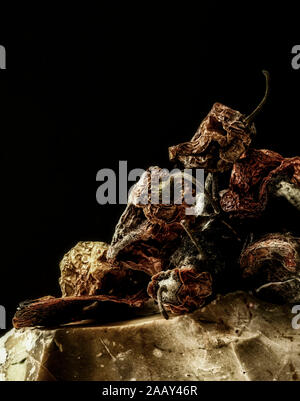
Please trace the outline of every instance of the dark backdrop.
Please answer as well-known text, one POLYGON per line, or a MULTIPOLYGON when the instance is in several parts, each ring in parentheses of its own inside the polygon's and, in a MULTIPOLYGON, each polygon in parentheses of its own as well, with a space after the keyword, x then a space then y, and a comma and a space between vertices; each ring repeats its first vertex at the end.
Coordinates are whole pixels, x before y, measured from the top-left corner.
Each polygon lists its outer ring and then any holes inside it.
POLYGON ((14 35, 8 32, 0 38, 7 51, 7 70, 0 71, 1 95, 1 213, 2 219, 0 303, 8 310, 8 325, 19 301, 50 294, 58 295, 59 262, 64 254, 80 240, 97 240, 110 241, 115 225, 124 206, 116 205, 99 206, 96 201, 96 172, 102 168, 111 168, 118 171, 118 160, 127 160, 129 169, 154 165, 168 167, 168 146, 190 139, 199 124, 216 100, 246 113, 250 113, 264 93, 264 80, 261 70, 268 69, 271 75, 271 95, 265 108, 256 121, 258 133, 256 147, 267 147, 288 156, 299 154, 297 139, 300 133, 299 112, 300 71, 291 68, 291 47, 297 43, 292 40, 278 40, 267 34, 251 40, 242 37, 228 39, 219 35, 216 40, 208 33, 188 32, 179 24, 169 26, 167 21, 160 25, 154 20, 147 22, 142 19, 120 24, 121 17, 100 15, 97 20, 86 21, 84 26, 73 24, 57 27, 55 21, 45 29, 41 26, 36 29, 27 28, 14 35))

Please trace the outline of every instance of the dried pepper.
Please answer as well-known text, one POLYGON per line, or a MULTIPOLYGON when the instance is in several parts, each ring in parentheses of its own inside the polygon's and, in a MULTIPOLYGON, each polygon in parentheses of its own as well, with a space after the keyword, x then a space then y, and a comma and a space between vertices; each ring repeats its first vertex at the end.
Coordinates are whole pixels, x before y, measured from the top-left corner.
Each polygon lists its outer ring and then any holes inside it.
POLYGON ((269 90, 269 75, 267 71, 263 71, 266 78, 266 92, 264 98, 256 109, 247 117, 239 112, 219 103, 215 103, 206 118, 203 120, 195 134, 190 141, 169 148, 169 157, 171 161, 178 161, 182 163, 185 168, 203 168, 207 171, 214 172, 222 172, 230 169, 232 165, 245 151, 250 146, 252 139, 255 135, 256 131, 253 120, 256 115, 261 109, 267 98, 269 90))
POLYGON ((199 217, 196 223, 189 225, 186 232, 182 234, 176 249, 169 258, 168 270, 160 272, 153 276, 148 286, 148 292, 151 297, 158 301, 159 306, 165 317, 167 317, 166 309, 176 313, 189 312, 204 305, 215 296, 226 288, 227 290, 231 289, 231 278, 238 270, 236 261, 240 253, 241 248, 241 244, 236 237, 230 228, 223 224, 219 219, 207 217, 199 217))
POLYGON ((294 187, 295 197, 299 197, 298 201, 294 199, 296 206, 300 201, 300 195, 299 191, 300 185, 300 157, 284 158, 278 153, 268 150, 263 150, 249 149, 233 166, 230 180, 229 189, 222 192, 220 203, 222 209, 232 217, 243 218, 247 217, 252 218, 257 218, 262 214, 266 207, 268 200, 268 195, 272 192, 276 197, 276 191, 279 191, 278 196, 282 196, 281 183, 287 183, 291 192, 294 187))
MULTIPOLYGON (((168 186, 172 185, 172 180, 167 180, 168 174, 166 171, 157 167, 150 167, 143 175, 133 189, 128 200, 128 204, 117 225, 115 231, 110 247, 107 253, 108 260, 117 265, 135 269, 142 270, 150 275, 155 274, 164 269, 164 264, 171 249, 176 246, 176 241, 184 229, 180 221, 186 217, 185 211, 188 206, 184 201, 185 191, 192 191, 192 186, 187 186, 179 191, 175 191, 181 199, 170 199, 171 203, 153 203, 153 197, 159 200, 164 185, 168 186), (151 179, 160 184, 153 187, 151 179)), ((182 173, 180 171, 178 174, 180 184, 182 179, 182 173)), ((193 215, 188 218, 193 221, 193 215)))
POLYGON ((59 282, 63 297, 105 295, 122 299, 131 298, 137 294, 141 294, 141 299, 146 297, 146 292, 142 293, 142 289, 147 285, 148 277, 143 271, 121 268, 107 261, 106 256, 109 245, 102 242, 79 242, 76 246, 71 249, 63 258, 60 264, 61 274, 59 282))
POLYGON ((188 312, 200 307, 205 303, 206 298, 212 294, 212 276, 207 272, 197 272, 197 270, 191 267, 176 269, 160 272, 153 276, 148 288, 148 293, 152 298, 157 299, 159 307, 165 318, 169 318, 164 305, 166 305, 168 309, 175 313, 188 312))
POLYGON ((270 301, 280 303, 284 302, 296 303, 300 301, 300 238, 296 238, 289 234, 276 233, 269 234, 258 240, 248 245, 241 254, 240 263, 244 280, 247 282, 250 288, 254 289, 256 295, 270 301))

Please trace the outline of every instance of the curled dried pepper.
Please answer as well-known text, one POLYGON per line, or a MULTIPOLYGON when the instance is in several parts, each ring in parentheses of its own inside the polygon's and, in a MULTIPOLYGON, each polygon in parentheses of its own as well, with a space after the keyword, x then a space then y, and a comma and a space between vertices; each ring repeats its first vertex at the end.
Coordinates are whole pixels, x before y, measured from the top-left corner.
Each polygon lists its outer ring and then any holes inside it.
POLYGON ((253 123, 253 119, 260 110, 266 101, 269 90, 269 75, 267 71, 263 71, 266 78, 266 91, 263 99, 255 110, 247 117, 239 112, 229 107, 219 103, 215 103, 211 110, 202 122, 195 134, 190 141, 173 146, 169 148, 169 157, 171 161, 178 161, 182 163, 185 168, 203 168, 207 171, 212 172, 222 172, 230 169, 232 165, 245 151, 250 146, 252 139, 257 132, 253 123))

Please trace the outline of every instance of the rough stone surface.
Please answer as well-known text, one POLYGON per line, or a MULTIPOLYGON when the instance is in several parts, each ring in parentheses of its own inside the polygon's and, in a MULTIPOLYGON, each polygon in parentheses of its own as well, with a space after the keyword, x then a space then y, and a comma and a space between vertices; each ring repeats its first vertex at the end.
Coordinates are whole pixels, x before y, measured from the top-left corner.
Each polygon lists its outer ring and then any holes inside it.
POLYGON ((207 306, 191 314, 172 317, 165 321, 159 314, 133 320, 113 323, 103 326, 66 326, 50 330, 42 329, 32 329, 12 330, 0 339, 0 380, 203 380, 300 380, 300 329, 292 329, 292 320, 295 316, 290 305, 279 306, 260 301, 242 291, 219 298, 207 306))

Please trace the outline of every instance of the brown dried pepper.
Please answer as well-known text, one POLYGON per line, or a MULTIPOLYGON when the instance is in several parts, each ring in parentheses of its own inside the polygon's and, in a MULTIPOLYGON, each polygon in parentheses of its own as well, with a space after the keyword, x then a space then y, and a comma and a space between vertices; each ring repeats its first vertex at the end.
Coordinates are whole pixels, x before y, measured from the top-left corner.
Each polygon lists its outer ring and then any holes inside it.
POLYGON ((243 278, 254 291, 257 296, 276 303, 287 302, 295 303, 300 301, 300 238, 296 238, 289 234, 277 233, 269 234, 252 243, 245 248, 241 254, 240 263, 243 278))
MULTIPOLYGON (((158 200, 160 194, 155 192, 160 191, 162 185, 171 185, 170 181, 164 181, 167 177, 167 172, 159 167, 150 167, 143 175, 133 189, 129 198, 128 204, 117 225, 110 247, 107 253, 108 260, 120 266, 123 266, 144 271, 150 275, 155 274, 164 269, 164 263, 167 258, 166 253, 175 246, 176 241, 184 230, 181 224, 182 219, 186 217, 185 211, 188 205, 184 202, 184 191, 189 190, 188 186, 182 188, 179 195, 183 201, 177 204, 175 199, 170 198, 170 204, 159 203, 153 204, 151 196, 156 195, 158 200), (152 187, 151 176, 158 183, 162 180, 160 185, 156 187, 152 187)), ((193 215, 188 218, 193 221, 193 215)), ((179 175, 181 179, 181 171, 179 175)))
POLYGON ((220 204, 224 212, 229 213, 231 217, 244 218, 258 218, 266 208, 269 193, 273 190, 272 183, 281 180, 287 182, 296 187, 300 188, 300 157, 284 158, 278 153, 268 150, 263 150, 249 149, 234 165, 231 174, 229 189, 222 192, 220 204))
POLYGON ((206 118, 203 120, 195 134, 190 141, 173 146, 169 148, 169 157, 171 161, 178 161, 182 163, 185 168, 203 168, 207 171, 212 172, 222 172, 230 169, 232 165, 248 148, 256 131, 253 120, 256 115, 261 109, 267 98, 269 90, 269 75, 267 71, 263 71, 266 78, 266 90, 264 98, 255 110, 247 117, 239 112, 229 107, 219 103, 215 103, 206 118))
POLYGON ((161 311, 166 318, 168 318, 165 307, 174 313, 189 312, 202 306, 205 302, 206 298, 212 294, 212 278, 209 272, 199 272, 193 267, 177 268, 172 270, 164 271, 153 276, 148 286, 148 293, 152 298, 157 300, 161 311))

